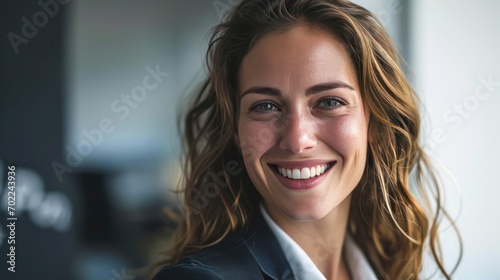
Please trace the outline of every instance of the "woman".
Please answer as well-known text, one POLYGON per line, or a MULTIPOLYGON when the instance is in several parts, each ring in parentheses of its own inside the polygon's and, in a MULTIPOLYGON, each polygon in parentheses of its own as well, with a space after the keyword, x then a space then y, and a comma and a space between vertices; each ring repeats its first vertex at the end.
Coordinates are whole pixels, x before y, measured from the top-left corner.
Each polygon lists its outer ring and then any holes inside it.
POLYGON ((185 213, 172 247, 166 254, 165 266, 153 279, 417 279, 421 271, 424 249, 428 247, 441 274, 450 278, 440 256, 437 229, 441 211, 438 186, 419 141, 420 118, 416 98, 399 65, 396 49, 378 20, 364 8, 344 0, 243 0, 214 31, 207 54, 208 76, 185 119, 186 154, 184 195, 185 213), (428 191, 436 192, 437 211, 431 212, 428 191), (419 200, 410 190, 419 194, 419 200))

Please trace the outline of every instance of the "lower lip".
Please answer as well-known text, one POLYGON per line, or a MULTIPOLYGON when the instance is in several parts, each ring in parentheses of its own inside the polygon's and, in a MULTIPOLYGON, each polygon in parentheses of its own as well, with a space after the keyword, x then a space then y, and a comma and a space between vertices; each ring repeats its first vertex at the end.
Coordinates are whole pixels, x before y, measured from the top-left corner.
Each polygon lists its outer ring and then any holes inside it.
POLYGON ((278 172, 275 168, 271 168, 282 185, 289 189, 296 190, 308 190, 313 188, 320 184, 324 179, 329 172, 334 168, 335 164, 335 162, 333 162, 329 168, 324 173, 319 176, 314 177, 307 179, 298 179, 298 180, 285 177, 278 173, 278 172))

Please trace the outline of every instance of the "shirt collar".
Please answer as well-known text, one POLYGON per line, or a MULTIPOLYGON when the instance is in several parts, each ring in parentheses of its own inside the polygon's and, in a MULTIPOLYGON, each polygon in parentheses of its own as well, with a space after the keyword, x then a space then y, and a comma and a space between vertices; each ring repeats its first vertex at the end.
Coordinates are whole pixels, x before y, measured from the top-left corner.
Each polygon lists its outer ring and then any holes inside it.
POLYGON ((348 234, 346 234, 344 242, 345 255, 351 274, 353 280, 359 280, 364 279, 371 280, 375 280, 377 279, 376 275, 363 252, 355 242, 352 237, 348 234))
MULTIPOLYGON (((321 272, 303 249, 284 231, 275 223, 261 204, 260 206, 260 210, 265 220, 276 237, 282 249, 284 254, 290 265, 296 279, 321 280, 327 280, 321 272)), ((376 276, 368 261, 361 250, 349 234, 346 234, 344 242, 345 257, 353 280, 377 280, 376 276)))

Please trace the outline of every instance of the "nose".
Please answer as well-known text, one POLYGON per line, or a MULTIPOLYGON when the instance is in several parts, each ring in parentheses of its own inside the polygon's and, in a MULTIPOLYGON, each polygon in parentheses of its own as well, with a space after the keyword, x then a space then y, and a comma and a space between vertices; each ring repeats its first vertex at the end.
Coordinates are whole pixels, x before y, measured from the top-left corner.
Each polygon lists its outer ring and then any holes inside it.
POLYGON ((283 121, 284 125, 284 129, 282 130, 280 142, 280 148, 285 149, 297 154, 303 152, 316 146, 317 144, 317 139, 315 135, 315 125, 313 121, 309 117, 302 114, 296 114, 294 115, 290 115, 283 121))

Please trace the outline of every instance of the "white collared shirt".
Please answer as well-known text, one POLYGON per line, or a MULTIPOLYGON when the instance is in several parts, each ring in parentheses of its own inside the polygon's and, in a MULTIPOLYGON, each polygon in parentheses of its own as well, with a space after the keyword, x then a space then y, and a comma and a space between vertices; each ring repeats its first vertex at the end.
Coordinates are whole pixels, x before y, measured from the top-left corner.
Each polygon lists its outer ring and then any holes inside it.
MULTIPOLYGON (((293 272, 297 280, 327 280, 321 272, 303 249, 284 231, 275 223, 261 204, 260 209, 264 218, 276 237, 293 272)), ((368 261, 361 250, 349 234, 346 234, 344 242, 345 257, 353 280, 377 280, 376 276, 368 261)))

